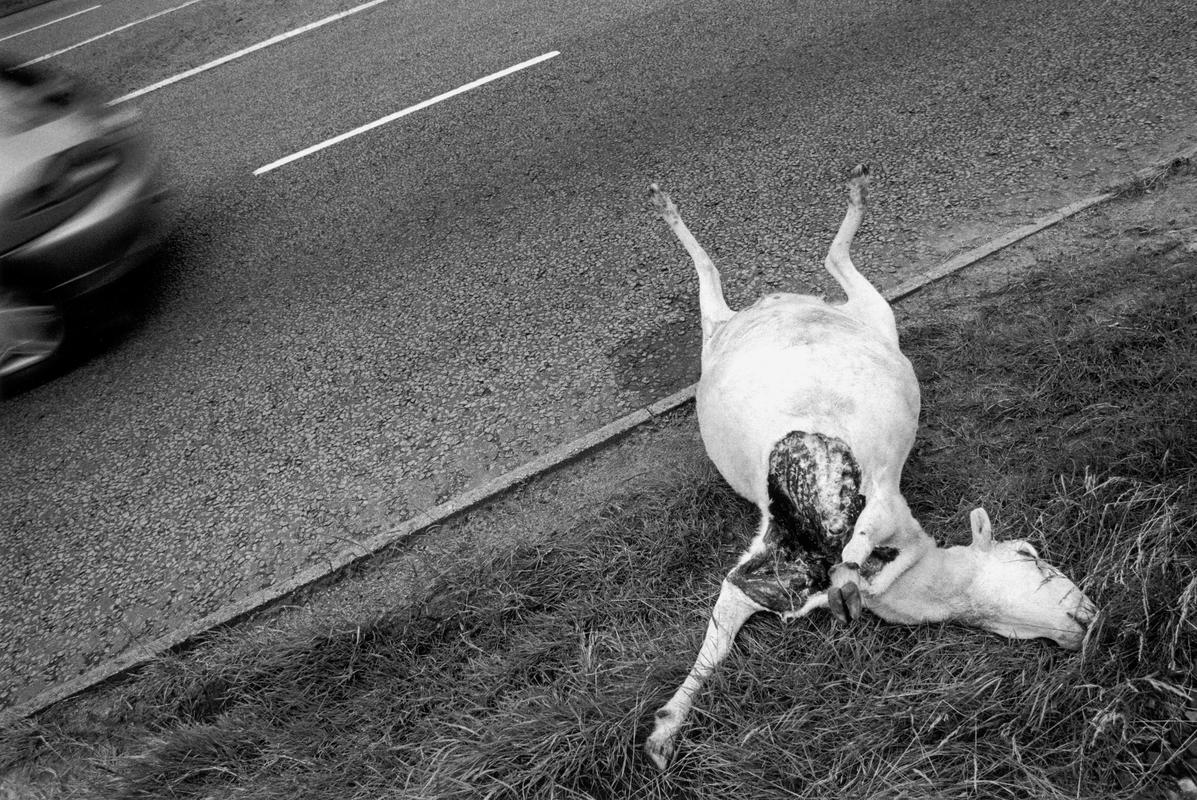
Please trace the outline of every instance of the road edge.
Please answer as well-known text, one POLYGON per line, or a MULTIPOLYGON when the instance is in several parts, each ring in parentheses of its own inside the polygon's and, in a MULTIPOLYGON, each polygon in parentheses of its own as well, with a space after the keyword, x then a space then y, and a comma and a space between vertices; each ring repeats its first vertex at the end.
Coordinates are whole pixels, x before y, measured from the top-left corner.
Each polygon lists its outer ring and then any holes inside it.
MULTIPOLYGON (((346 548, 331 559, 220 608, 147 643, 134 646, 117 657, 101 663, 81 675, 42 692, 30 700, 0 711, 0 726, 10 725, 144 664, 206 632, 235 623, 300 590, 313 585, 424 530, 496 498, 518 486, 568 464, 593 451, 616 442, 644 424, 675 411, 694 399, 697 384, 692 384, 582 436, 558 446, 509 471, 430 508, 393 529, 346 548)), ((1086 210, 1139 189, 1155 185, 1197 161, 1197 144, 1171 157, 1160 160, 1107 187, 1105 191, 1070 203, 977 247, 964 252, 893 287, 882 290, 885 297, 893 304, 964 268, 1086 210)))

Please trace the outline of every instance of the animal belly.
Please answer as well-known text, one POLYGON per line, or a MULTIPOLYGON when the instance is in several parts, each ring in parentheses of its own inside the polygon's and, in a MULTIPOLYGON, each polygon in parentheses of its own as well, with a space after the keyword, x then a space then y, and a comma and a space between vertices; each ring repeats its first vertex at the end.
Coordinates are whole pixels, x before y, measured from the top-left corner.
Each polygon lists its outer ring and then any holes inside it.
POLYGON ((898 353, 875 352, 872 346, 814 344, 804 347, 775 348, 758 343, 753 348, 716 352, 705 363, 697 394, 698 421, 708 454, 730 484, 742 495, 760 504, 768 449, 790 431, 819 432, 851 443, 855 459, 868 476, 883 466, 903 463, 916 434, 919 402, 918 384, 908 361, 898 353))
POLYGON ((844 440, 822 434, 793 431, 774 444, 770 453, 768 471, 769 522, 762 541, 755 544, 755 551, 731 572, 728 578, 758 604, 779 613, 798 609, 811 594, 826 590, 830 584, 830 570, 848 539, 865 502, 860 490, 860 471, 852 452, 844 440))

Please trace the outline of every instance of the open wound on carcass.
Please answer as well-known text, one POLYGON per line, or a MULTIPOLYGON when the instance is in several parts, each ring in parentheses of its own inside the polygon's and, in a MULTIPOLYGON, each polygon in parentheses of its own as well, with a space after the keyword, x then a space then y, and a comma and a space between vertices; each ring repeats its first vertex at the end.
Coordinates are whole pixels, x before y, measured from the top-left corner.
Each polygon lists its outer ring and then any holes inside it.
POLYGON ((860 472, 850 449, 843 440, 821 434, 795 431, 782 438, 771 450, 769 462, 768 490, 770 519, 764 539, 764 548, 732 571, 727 577, 752 599, 769 609, 779 613, 799 609, 811 593, 826 590, 830 583, 830 567, 836 562, 864 505, 865 498, 860 493, 860 472))
POLYGON ((873 578, 885 565, 891 562, 898 556, 900 551, 896 548, 887 546, 880 546, 873 549, 863 564, 860 565, 859 571, 862 577, 869 579, 873 578))

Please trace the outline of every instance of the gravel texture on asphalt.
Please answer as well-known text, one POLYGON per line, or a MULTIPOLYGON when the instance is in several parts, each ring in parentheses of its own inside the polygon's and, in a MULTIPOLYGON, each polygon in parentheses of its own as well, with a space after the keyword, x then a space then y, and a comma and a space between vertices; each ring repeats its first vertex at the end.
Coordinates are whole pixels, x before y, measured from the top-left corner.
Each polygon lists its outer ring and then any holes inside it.
MULTIPOLYGON (((142 104, 171 167, 178 221, 159 269, 151 310, 135 329, 75 371, 0 406, 0 514, 5 542, 0 549, 0 705, 19 702, 91 665, 284 577, 445 498, 696 379, 699 335, 694 280, 685 253, 643 203, 648 181, 660 180, 720 267, 732 306, 772 290, 827 291, 820 261, 843 212, 843 174, 857 160, 874 164, 873 211, 856 243, 857 262, 879 286, 1081 195, 1197 138, 1197 6, 1190 2, 843 2, 682 2, 542 5, 514 0, 469 15, 424 1, 402 12, 382 6, 367 19, 148 96, 142 104), (563 51, 558 59, 259 179, 248 176, 254 166, 550 48, 563 51), (420 59, 443 59, 444 72, 420 71, 420 59)), ((137 48, 114 40, 62 60, 119 92, 163 77, 147 53, 172 52, 193 65, 347 5, 262 3, 246 20, 232 0, 215 0, 142 31, 137 48)))

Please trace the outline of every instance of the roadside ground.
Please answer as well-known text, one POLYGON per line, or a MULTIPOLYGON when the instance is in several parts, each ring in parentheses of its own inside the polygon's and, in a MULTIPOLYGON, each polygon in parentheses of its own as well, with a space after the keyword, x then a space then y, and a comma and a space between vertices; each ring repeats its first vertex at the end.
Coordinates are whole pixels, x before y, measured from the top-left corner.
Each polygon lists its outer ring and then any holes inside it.
POLYGON ((1079 656, 949 626, 905 629, 866 620, 849 629, 815 618, 786 627, 762 618, 745 627, 732 660, 702 696, 677 762, 662 777, 638 751, 654 710, 688 668, 721 575, 754 526, 753 510, 733 496, 706 461, 689 406, 658 419, 623 439, 275 606, 0 732, 0 798, 173 797, 726 796, 911 796, 1166 797, 1186 793, 1197 773, 1197 499, 1197 375, 1197 179, 1191 168, 1053 227, 921 291, 895 306, 905 345, 924 386, 923 426, 904 483, 917 515, 941 542, 962 542, 969 509, 984 503, 1001 536, 1026 536, 1102 605, 1105 614, 1089 647, 1079 656))

